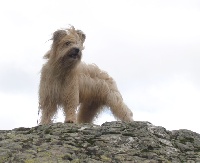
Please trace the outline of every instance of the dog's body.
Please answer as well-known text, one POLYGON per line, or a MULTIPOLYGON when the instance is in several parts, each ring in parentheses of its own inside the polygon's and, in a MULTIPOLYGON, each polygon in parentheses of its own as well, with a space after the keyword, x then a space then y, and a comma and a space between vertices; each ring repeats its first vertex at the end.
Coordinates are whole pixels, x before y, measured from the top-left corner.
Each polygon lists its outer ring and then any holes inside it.
POLYGON ((133 121, 132 116, 132 112, 128 108, 123 102, 121 95, 118 90, 115 82, 107 73, 101 70, 95 65, 88 65, 82 62, 81 61, 82 52, 83 48, 83 44, 85 40, 85 35, 79 30, 75 30, 73 26, 69 29, 65 30, 59 30, 54 33, 53 38, 53 42, 51 50, 44 56, 48 60, 42 69, 40 86, 39 93, 39 101, 41 112, 42 110, 41 124, 47 124, 52 122, 52 118, 56 113, 58 108, 61 107, 63 108, 65 115, 65 122, 91 123, 101 110, 104 106, 110 107, 111 111, 116 118, 128 122, 133 121), (78 112, 76 117, 77 108, 80 105, 78 112))

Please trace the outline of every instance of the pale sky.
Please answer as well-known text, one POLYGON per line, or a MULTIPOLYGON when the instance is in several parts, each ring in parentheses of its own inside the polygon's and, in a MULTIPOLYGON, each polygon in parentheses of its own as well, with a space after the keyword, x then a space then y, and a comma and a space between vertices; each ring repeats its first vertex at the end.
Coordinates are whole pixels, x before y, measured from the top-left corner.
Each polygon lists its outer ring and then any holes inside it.
MULTIPOLYGON (((1 46, 0 61, 0 130, 5 130, 20 127, 32 127, 37 125, 38 97, 38 88, 40 77, 40 69, 45 61, 42 58, 45 52, 49 50, 51 43, 50 39, 54 31, 61 28, 66 28, 72 25, 76 28, 82 30, 86 35, 85 49, 83 52, 83 61, 87 63, 94 63, 107 72, 115 79, 125 102, 133 112, 135 121, 148 121, 157 126, 162 126, 169 130, 188 129, 200 133, 200 32, 200 0, 136 0, 72 0, 8 0, 0 2, 0 18, 1 22, 0 31, 0 42, 1 46)), ((100 115, 95 123, 100 124, 104 122, 114 120, 113 116, 108 112, 100 115)), ((56 121, 63 121, 63 116, 60 112, 56 121)))

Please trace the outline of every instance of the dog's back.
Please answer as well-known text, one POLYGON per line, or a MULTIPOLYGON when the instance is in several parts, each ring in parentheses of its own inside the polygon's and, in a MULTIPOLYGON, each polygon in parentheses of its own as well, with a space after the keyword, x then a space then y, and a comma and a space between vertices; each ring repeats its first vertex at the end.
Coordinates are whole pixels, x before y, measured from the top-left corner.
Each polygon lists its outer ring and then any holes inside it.
POLYGON ((103 99, 107 97, 105 96, 111 91, 117 91, 117 87, 115 82, 112 77, 111 77, 104 71, 100 69, 99 68, 99 67, 94 64, 87 64, 83 62, 81 62, 79 66, 79 90, 80 96, 79 94, 80 99, 80 103, 84 98, 84 100, 88 99, 89 100, 94 99, 104 101, 103 99))

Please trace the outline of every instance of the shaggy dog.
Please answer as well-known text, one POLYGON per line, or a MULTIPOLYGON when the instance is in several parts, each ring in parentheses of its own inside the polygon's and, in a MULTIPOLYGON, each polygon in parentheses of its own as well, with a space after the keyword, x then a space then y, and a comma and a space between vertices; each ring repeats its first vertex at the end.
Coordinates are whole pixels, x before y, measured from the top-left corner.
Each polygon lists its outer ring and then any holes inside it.
POLYGON ((82 31, 76 30, 73 26, 68 29, 64 30, 58 30, 54 32, 52 38, 53 42, 51 48, 44 57, 48 60, 43 66, 41 72, 41 79, 39 89, 39 107, 41 110, 42 115, 41 117, 40 124, 47 124, 52 123, 52 120, 58 109, 59 108, 63 108, 64 113, 65 117, 65 122, 70 123, 91 123, 98 114, 105 106, 109 107, 114 116, 118 119, 127 122, 133 121, 132 116, 132 112, 124 103, 121 95, 117 88, 115 81, 105 72, 99 69, 96 65, 92 64, 86 64, 81 61, 83 46, 86 36, 82 31))

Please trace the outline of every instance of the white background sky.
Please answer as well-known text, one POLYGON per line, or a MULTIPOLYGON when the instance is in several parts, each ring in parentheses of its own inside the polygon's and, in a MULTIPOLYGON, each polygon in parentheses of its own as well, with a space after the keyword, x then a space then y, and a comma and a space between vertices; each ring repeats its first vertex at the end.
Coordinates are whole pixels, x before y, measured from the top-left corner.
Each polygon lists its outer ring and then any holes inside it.
MULTIPOLYGON (((38 89, 40 74, 40 70, 44 61, 42 57, 49 48, 51 43, 49 40, 55 30, 66 27, 70 24, 83 31, 86 35, 85 49, 83 53, 83 60, 87 63, 95 63, 102 69, 107 71, 116 81, 126 104, 130 107, 134 114, 134 120, 141 121, 148 121, 158 126, 162 126, 169 130, 182 129, 188 129, 200 133, 200 32, 200 0, 84 0, 10 0, 0 1, 0 18, 1 22, 0 33, 0 130, 11 129, 18 127, 32 127, 37 125, 38 97, 38 89)), ((108 121, 114 120, 111 114, 105 113, 98 118, 98 124, 108 121)), ((58 121, 62 119, 62 115, 58 114, 58 121)))

